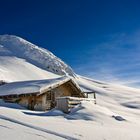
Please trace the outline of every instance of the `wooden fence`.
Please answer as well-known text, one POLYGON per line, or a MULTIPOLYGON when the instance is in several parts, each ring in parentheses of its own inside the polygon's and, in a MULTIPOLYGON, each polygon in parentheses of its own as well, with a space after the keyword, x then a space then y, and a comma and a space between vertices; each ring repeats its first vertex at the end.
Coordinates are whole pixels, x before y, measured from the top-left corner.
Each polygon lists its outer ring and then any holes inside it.
POLYGON ((57 109, 58 109, 64 112, 65 113, 69 113, 71 109, 75 107, 77 105, 81 103, 81 101, 90 101, 94 103, 95 105, 96 103, 96 99, 87 98, 83 98, 73 97, 65 96, 67 97, 58 97, 57 100, 57 107, 56 105, 57 109))

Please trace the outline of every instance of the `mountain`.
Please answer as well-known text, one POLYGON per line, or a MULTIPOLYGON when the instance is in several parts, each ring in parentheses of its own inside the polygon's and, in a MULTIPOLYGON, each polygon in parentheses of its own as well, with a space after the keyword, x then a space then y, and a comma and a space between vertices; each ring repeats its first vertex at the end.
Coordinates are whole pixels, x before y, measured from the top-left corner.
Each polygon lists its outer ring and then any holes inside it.
POLYGON ((36 112, 27 110, 23 108, 16 104, 9 103, 5 103, 0 99, 0 130, 1 134, 0 139, 5 139, 9 140, 17 138, 17 140, 34 139, 38 140, 43 139, 51 139, 55 140, 60 139, 71 139, 75 140, 80 139, 84 140, 91 139, 101 140, 105 139, 122 140, 139 140, 140 138, 139 129, 140 131, 140 90, 138 89, 103 82, 91 79, 75 74, 71 68, 61 60, 47 50, 39 47, 21 38, 16 36, 6 35, 2 35, 0 38, 0 80, 9 81, 15 81, 36 80, 52 78, 60 77, 62 75, 68 75, 73 76, 82 89, 86 91, 95 91, 97 100, 96 99, 97 104, 96 105, 91 101, 87 101, 81 102, 81 104, 72 110, 71 114, 65 114, 58 110, 54 109, 50 111, 46 112, 36 112), (63 125, 63 127, 59 126, 63 125))
POLYGON ((76 76, 71 68, 71 67, 64 63, 64 62, 49 51, 43 48, 41 48, 19 37, 12 35, 0 35, 0 79, 4 80, 16 80, 16 78, 17 76, 17 80, 37 79, 47 78, 50 75, 48 74, 54 75, 52 74, 61 75, 65 75, 76 76), (15 78, 11 78, 13 77, 15 77, 15 78))

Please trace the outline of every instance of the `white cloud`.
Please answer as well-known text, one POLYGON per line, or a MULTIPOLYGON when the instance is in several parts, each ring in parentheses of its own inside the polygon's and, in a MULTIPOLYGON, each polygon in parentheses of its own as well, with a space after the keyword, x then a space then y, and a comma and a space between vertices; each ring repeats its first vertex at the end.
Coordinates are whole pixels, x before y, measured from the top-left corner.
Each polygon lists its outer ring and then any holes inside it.
POLYGON ((138 83, 140 83, 140 31, 138 31, 132 34, 125 34, 125 33, 113 35, 108 36, 107 42, 103 42, 94 46, 93 45, 93 49, 89 51, 89 56, 86 57, 90 57, 91 61, 84 65, 85 66, 80 66, 80 68, 78 71, 90 77, 92 77, 96 79, 102 80, 115 83, 123 84, 131 86, 138 86, 138 83))

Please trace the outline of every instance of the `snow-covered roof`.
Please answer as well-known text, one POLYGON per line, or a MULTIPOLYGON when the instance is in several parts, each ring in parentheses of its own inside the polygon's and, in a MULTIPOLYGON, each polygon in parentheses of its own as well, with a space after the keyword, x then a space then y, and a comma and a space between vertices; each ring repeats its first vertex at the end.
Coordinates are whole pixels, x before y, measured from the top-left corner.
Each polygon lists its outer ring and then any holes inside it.
POLYGON ((54 88, 58 86, 63 84, 64 83, 69 81, 72 80, 76 87, 79 88, 77 84, 70 78, 66 76, 61 76, 63 77, 53 79, 41 80, 28 81, 14 82, 6 84, 2 86, 0 86, 0 96, 15 95, 27 94, 34 93, 41 94, 48 90, 52 88, 54 88))

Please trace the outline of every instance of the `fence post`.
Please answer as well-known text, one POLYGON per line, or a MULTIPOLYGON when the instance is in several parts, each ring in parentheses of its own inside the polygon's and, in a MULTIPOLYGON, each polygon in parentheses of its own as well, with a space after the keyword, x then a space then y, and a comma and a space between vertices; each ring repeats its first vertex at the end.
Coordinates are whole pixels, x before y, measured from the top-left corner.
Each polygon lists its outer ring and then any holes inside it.
POLYGON ((95 103, 96 105, 96 93, 94 91, 94 95, 95 103))

